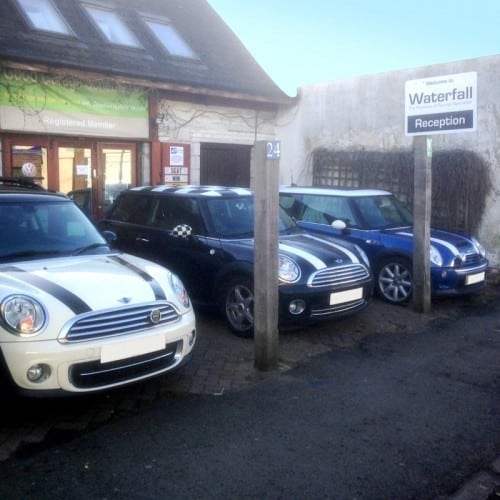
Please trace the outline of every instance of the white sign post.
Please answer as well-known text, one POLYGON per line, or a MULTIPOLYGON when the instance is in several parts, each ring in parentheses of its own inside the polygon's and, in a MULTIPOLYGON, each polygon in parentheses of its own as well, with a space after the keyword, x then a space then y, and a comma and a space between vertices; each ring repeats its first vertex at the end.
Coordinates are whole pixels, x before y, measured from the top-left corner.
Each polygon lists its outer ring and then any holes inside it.
POLYGON ((431 183, 432 142, 428 135, 472 131, 476 130, 477 88, 477 72, 472 72, 407 81, 405 85, 405 132, 407 136, 416 136, 414 140, 414 193, 413 284, 413 306, 416 311, 425 313, 430 311, 431 294, 430 275, 430 228, 432 188, 431 183))

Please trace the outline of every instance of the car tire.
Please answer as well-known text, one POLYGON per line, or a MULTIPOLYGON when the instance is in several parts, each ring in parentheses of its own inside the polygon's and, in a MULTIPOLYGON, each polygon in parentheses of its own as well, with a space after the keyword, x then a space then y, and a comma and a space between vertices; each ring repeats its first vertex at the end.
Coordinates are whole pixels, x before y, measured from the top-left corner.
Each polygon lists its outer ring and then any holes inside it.
POLYGON ((412 263, 409 259, 403 257, 396 256, 384 259, 377 268, 376 279, 376 292, 383 300, 392 304, 407 304, 411 297, 413 288, 412 263))
POLYGON ((235 276, 226 281, 222 287, 221 300, 222 311, 227 322, 232 331, 238 336, 246 338, 253 337, 254 331, 254 303, 253 282, 248 276, 235 276))

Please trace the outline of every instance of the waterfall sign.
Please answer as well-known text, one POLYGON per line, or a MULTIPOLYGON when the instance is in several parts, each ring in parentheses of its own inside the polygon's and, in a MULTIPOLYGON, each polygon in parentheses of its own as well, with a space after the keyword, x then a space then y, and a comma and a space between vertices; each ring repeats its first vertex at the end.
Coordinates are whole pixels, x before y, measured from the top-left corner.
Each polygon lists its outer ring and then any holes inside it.
POLYGON ((405 82, 405 135, 424 135, 472 131, 476 130, 477 86, 477 72, 470 72, 451 75, 441 76, 409 81, 405 82))

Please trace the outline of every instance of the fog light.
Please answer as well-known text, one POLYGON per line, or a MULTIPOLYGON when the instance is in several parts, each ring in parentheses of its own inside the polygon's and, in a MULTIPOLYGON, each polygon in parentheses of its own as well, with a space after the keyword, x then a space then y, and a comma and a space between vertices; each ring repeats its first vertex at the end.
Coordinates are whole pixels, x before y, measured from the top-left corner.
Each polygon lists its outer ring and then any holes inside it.
POLYGON ((305 301, 301 299, 295 299, 289 303, 289 312, 294 315, 298 315, 304 312, 304 311, 306 307, 305 301))
POLYGON ((27 379, 31 382, 39 383, 47 379, 50 375, 51 371, 48 365, 41 364, 37 364, 30 367, 27 371, 27 379))
POLYGON ((189 346, 193 346, 194 343, 196 338, 196 332, 197 331, 193 330, 190 335, 188 339, 188 342, 189 346))

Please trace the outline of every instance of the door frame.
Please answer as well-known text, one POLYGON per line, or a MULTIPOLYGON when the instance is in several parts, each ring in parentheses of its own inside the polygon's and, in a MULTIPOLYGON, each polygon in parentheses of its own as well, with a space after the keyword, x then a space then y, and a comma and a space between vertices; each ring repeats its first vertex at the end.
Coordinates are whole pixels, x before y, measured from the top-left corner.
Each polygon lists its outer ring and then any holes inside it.
POLYGON ((135 186, 137 182, 138 174, 137 170, 138 160, 137 154, 138 150, 137 142, 130 141, 110 140, 102 141, 92 138, 65 136, 43 136, 35 134, 2 134, 3 175, 12 176, 12 146, 18 145, 23 146, 40 146, 47 150, 47 188, 58 192, 60 188, 59 167, 59 147, 91 149, 91 186, 93 203, 92 210, 92 217, 96 219, 103 216, 105 178, 103 149, 131 149, 131 184, 135 186))

